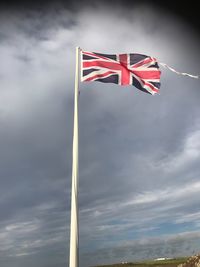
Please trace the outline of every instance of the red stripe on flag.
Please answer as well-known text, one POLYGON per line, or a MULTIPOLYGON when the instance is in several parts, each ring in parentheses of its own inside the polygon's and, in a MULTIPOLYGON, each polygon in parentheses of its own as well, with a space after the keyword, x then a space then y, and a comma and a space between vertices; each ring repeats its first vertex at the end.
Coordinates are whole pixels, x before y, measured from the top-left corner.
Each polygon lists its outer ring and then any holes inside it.
POLYGON ((153 58, 147 58, 133 65, 134 68, 137 68, 144 65, 145 64, 152 62, 154 63, 155 62, 151 59, 153 58))
POLYGON ((130 70, 128 70, 128 55, 126 54, 120 54, 119 56, 119 60, 121 68, 121 85, 129 85, 130 83, 130 70))
POLYGON ((155 70, 154 71, 152 70, 153 71, 149 70, 145 70, 141 71, 137 70, 133 69, 135 70, 129 70, 133 73, 142 79, 142 78, 145 79, 160 79, 161 71, 157 70, 159 71, 155 70))
POLYGON ((108 71, 102 74, 93 75, 93 76, 83 80, 86 81, 93 81, 97 79, 106 78, 105 76, 112 75, 112 74, 116 74, 117 73, 110 71, 108 71))
POLYGON ((83 61, 83 68, 99 67, 114 70, 121 70, 121 67, 119 63, 100 61, 101 60, 95 61, 95 60, 93 61, 83 61))
POLYGON ((160 92, 159 91, 159 89, 155 88, 151 83, 145 82, 143 80, 144 85, 145 85, 149 87, 150 87, 150 89, 156 93, 160 92))
POLYGON ((81 53, 84 55, 87 55, 93 57, 95 57, 99 59, 100 58, 104 60, 116 62, 115 61, 114 59, 111 59, 102 55, 99 55, 98 53, 98 55, 94 53, 86 52, 85 51, 81 53))

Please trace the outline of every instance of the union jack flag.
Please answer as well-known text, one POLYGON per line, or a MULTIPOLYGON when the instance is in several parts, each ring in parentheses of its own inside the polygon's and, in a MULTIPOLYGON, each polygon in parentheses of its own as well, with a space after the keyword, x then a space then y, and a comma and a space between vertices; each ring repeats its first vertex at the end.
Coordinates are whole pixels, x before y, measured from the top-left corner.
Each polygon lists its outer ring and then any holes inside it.
POLYGON ((160 77, 161 73, 157 62, 155 58, 148 56, 140 54, 124 54, 114 55, 104 54, 93 52, 81 51, 81 81, 98 81, 106 83, 115 83, 121 85, 133 85, 139 89, 143 91, 151 94, 155 94, 159 92, 160 84, 160 77))

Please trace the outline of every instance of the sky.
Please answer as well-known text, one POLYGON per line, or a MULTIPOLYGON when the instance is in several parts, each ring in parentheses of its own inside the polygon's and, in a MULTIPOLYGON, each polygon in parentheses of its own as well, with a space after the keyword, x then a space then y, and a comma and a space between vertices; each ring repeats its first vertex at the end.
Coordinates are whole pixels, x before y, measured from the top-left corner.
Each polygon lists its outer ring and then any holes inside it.
MULTIPOLYGON (((0 267, 7 267, 63 267, 68 265, 69 250, 71 173, 72 157, 74 78, 75 72, 75 47, 79 46, 84 50, 111 54, 124 53, 139 53, 152 56, 178 70, 196 75, 200 74, 199 33, 195 18, 195 7, 181 10, 174 5, 159 6, 157 1, 95 1, 81 2, 77 0, 73 2, 59 1, 10 3, 1 6, 0 17, 0 126, 0 267)), ((85 267, 118 262, 190 255, 200 251, 200 176, 199 158, 200 154, 200 100, 199 80, 177 75, 161 67, 161 94, 153 96, 142 92, 132 86, 122 87, 114 84, 92 83, 80 83, 79 116, 79 194, 80 266, 85 267)))

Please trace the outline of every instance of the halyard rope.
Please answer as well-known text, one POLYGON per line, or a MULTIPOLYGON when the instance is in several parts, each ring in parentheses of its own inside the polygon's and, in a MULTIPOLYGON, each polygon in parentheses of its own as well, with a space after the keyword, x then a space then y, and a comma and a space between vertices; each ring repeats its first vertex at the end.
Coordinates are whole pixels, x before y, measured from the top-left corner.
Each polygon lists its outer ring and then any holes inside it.
POLYGON ((199 76, 198 75, 194 75, 182 72, 179 72, 174 69, 166 64, 164 63, 158 63, 161 65, 166 68, 167 68, 173 72, 179 75, 188 76, 192 78, 199 79, 199 76))

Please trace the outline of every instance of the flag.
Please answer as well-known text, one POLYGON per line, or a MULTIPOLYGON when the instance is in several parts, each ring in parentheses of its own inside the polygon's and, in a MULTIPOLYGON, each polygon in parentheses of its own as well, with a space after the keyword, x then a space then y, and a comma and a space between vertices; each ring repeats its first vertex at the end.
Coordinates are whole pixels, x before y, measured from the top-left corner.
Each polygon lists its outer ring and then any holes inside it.
POLYGON ((157 62, 155 58, 148 56, 140 54, 133 53, 129 54, 124 54, 114 55, 97 53, 95 52, 81 51, 81 81, 97 81, 107 83, 113 83, 126 86, 128 85, 132 85, 141 90, 147 93, 154 94, 159 93, 160 83, 160 77, 161 73, 157 62))

